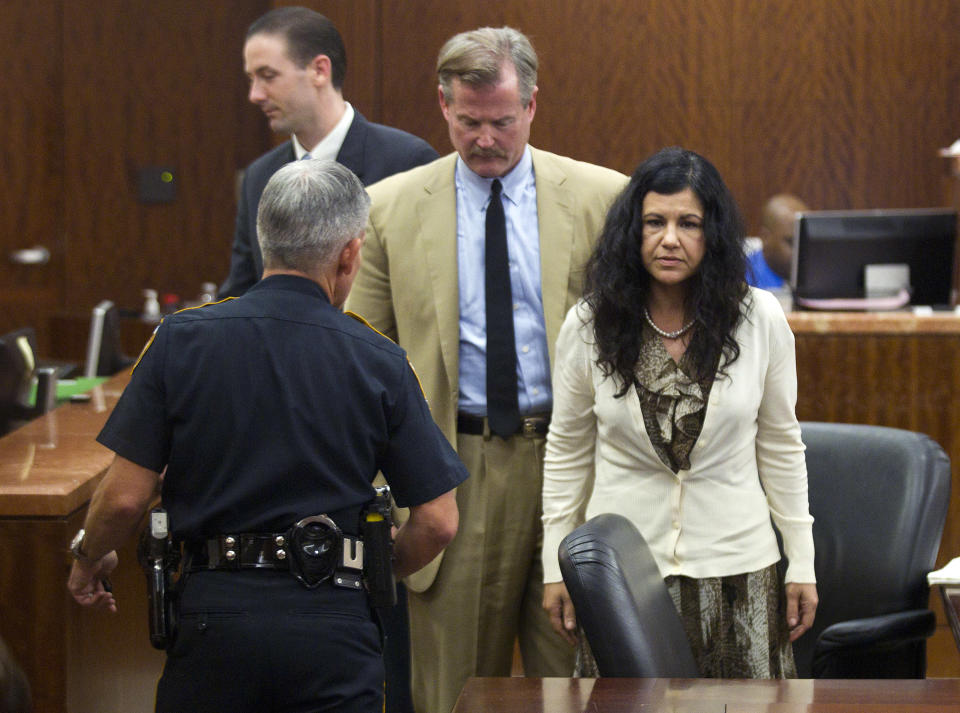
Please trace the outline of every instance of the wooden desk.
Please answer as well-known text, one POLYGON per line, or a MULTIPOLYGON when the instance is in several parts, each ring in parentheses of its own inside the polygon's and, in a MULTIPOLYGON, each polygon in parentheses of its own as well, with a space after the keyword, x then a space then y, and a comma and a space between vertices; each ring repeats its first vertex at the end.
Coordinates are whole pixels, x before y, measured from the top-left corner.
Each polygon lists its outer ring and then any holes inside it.
POLYGON ((73 602, 65 587, 70 564, 67 543, 82 523, 88 501, 111 460, 113 454, 94 440, 130 377, 122 373, 94 390, 89 404, 66 404, 0 439, 0 634, 26 673, 33 691, 34 713, 145 713, 152 711, 155 685, 164 657, 149 646, 144 578, 136 563, 133 543, 120 553, 121 564, 112 577, 120 611, 115 615, 84 610, 73 602))
POLYGON ((603 678, 599 679, 473 678, 468 680, 452 713, 648 713, 867 713, 960 713, 960 679, 912 680, 842 680, 741 681, 709 679, 647 679, 603 678))
MULTIPOLYGON (((942 446, 953 463, 952 496, 945 526, 937 568, 960 554, 960 367, 960 318, 948 312, 918 317, 910 313, 838 313, 794 312, 787 316, 796 338, 798 378, 797 416, 802 420, 872 424, 895 427, 926 433, 942 446)), ((938 615, 938 629, 928 644, 928 676, 960 677, 960 660, 938 595, 931 598, 931 607, 938 615)))

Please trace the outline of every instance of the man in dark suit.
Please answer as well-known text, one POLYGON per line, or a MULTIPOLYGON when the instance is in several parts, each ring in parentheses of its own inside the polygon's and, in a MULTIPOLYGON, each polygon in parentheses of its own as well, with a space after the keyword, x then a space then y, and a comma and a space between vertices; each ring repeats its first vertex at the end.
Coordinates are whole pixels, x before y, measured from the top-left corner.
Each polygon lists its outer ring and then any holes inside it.
POLYGON ((303 7, 282 7, 269 12, 254 22, 248 30, 244 50, 245 71, 250 81, 249 99, 264 111, 274 132, 291 134, 290 140, 268 152, 249 165, 245 171, 239 203, 229 276, 219 290, 219 297, 241 295, 261 278, 263 266, 256 230, 257 206, 266 183, 280 167, 307 154, 314 158, 334 159, 354 172, 365 186, 388 176, 434 160, 438 155, 425 141, 400 130, 369 122, 343 98, 342 89, 346 68, 346 57, 342 38, 334 25, 323 15, 303 7))

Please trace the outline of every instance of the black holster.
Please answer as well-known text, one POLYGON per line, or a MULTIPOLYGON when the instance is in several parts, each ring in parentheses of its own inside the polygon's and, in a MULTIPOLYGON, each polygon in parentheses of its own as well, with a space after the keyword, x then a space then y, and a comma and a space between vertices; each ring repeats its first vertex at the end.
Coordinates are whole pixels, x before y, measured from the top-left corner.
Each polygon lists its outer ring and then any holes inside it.
POLYGON ((393 575, 393 551, 391 501, 389 486, 376 487, 376 496, 362 511, 360 525, 364 547, 363 575, 371 606, 375 608, 392 607, 397 602, 395 581, 393 575))
POLYGON ((166 512, 161 508, 154 508, 150 513, 148 526, 142 532, 138 547, 138 560, 146 576, 149 610, 150 641, 154 648, 165 650, 171 646, 176 637, 177 619, 177 590, 172 584, 172 578, 180 563, 180 552, 170 537, 166 512))

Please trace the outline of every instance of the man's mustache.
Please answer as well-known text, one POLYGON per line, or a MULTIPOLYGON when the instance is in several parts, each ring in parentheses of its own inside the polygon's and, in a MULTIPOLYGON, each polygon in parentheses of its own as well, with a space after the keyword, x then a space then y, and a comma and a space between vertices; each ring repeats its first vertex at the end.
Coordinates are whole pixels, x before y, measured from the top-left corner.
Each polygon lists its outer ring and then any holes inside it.
POLYGON ((500 158, 504 159, 507 158, 506 152, 497 148, 473 148, 470 152, 470 157, 489 158, 500 158))

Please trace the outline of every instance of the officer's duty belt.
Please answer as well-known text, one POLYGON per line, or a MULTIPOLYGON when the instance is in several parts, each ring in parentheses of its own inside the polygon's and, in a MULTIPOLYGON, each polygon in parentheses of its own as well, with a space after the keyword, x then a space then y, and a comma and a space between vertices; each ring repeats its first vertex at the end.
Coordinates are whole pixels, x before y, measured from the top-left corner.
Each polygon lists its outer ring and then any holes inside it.
MULTIPOLYGON (((550 418, 549 414, 532 415, 522 418, 516 434, 529 438, 540 437, 545 437, 549 428, 550 418)), ((486 418, 472 415, 462 412, 457 413, 457 432, 469 435, 489 435, 490 431, 486 418)))
MULTIPOLYGON (((185 543, 186 571, 191 573, 195 572, 217 570, 269 569, 284 571, 291 571, 288 533, 235 533, 221 535, 202 542, 185 543)), ((362 589, 363 543, 361 538, 344 533, 342 537, 342 550, 338 559, 338 564, 330 580, 333 585, 354 589, 362 589)))

